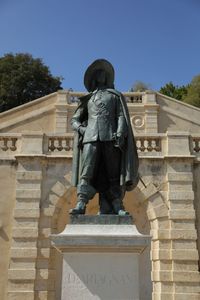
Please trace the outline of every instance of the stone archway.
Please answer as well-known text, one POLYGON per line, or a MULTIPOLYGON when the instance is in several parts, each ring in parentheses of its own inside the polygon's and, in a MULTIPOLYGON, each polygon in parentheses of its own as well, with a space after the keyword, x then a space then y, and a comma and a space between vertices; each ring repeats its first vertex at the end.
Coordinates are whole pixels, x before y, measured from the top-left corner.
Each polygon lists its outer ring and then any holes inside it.
MULTIPOLYGON (((49 235, 53 233, 60 233, 68 221, 68 216, 67 212, 73 204, 75 191, 69 184, 64 185, 58 181, 51 189, 46 205, 36 209, 28 210, 16 208, 14 218, 26 218, 27 222, 31 222, 35 226, 22 231, 16 223, 13 239, 18 239, 22 243, 29 243, 29 248, 19 249, 15 245, 11 249, 11 258, 18 261, 14 269, 9 269, 9 276, 11 284, 15 284, 17 279, 17 291, 13 289, 9 294, 9 299, 17 293, 19 299, 26 299, 22 297, 33 297, 37 299, 55 300, 59 299, 59 279, 57 269, 59 266, 59 255, 51 245, 49 235), (31 264, 32 268, 29 274, 25 273, 22 269, 22 263, 31 264), (30 292, 28 289, 30 284, 30 292)), ((172 217, 178 218, 179 216, 169 214, 168 201, 163 197, 163 193, 158 190, 154 184, 147 184, 146 188, 139 186, 132 195, 137 199, 138 206, 140 210, 138 216, 143 214, 144 218, 144 224, 140 223, 137 219, 137 214, 135 214, 135 220, 139 227, 139 231, 150 229, 150 233, 152 237, 151 250, 152 272, 153 294, 152 299, 156 300, 160 299, 187 299, 181 298, 184 294, 183 290, 186 282, 188 288, 197 290, 198 286, 198 275, 196 271, 190 271, 192 278, 185 280, 186 272, 183 271, 188 262, 191 269, 198 259, 198 255, 193 242, 195 238, 195 232, 191 237, 191 230, 187 232, 181 229, 175 229, 171 230, 172 217), (184 247, 189 247, 190 253, 187 248, 176 249, 174 248, 180 241, 184 247), (180 290, 174 298, 174 289, 180 290), (191 254, 189 260, 187 253, 191 254), (187 284, 188 280, 192 283, 187 284), (148 222, 150 225, 148 229, 148 222)), ((39 200, 40 192, 33 194, 30 189, 30 198, 34 196, 39 200)), ((41 180, 41 174, 36 170, 34 175, 37 180, 41 180)), ((91 203, 91 211, 96 212, 95 203, 96 200, 91 203)), ((194 295, 193 299, 197 299, 197 293, 188 292, 185 296, 194 295)), ((21 195, 21 189, 18 191, 19 197, 27 197, 28 189, 25 194, 21 195)), ((18 178, 24 177, 23 173, 19 171, 18 178)), ((130 205, 129 195, 125 204, 130 205)), ((29 177, 26 178, 28 183, 29 177)), ((31 181, 33 176, 31 173, 31 181)))
MULTIPOLYGON (((152 237, 151 250, 152 274, 153 288, 153 299, 160 295, 157 291, 157 285, 162 283, 162 277, 161 279, 162 269, 161 267, 163 258, 159 255, 162 251, 159 244, 163 242, 159 241, 159 233, 163 226, 167 226, 168 218, 168 208, 164 199, 154 184, 148 184, 146 188, 137 188, 133 193, 127 193, 127 195, 124 202, 125 206, 133 216, 137 227, 140 232, 146 234, 151 233, 152 237), (133 197, 135 200, 133 203, 133 197)), ((68 212, 70 208, 74 206, 75 200, 75 189, 70 186, 66 187, 59 185, 59 190, 57 182, 57 201, 55 201, 54 211, 52 211, 52 224, 51 233, 57 233, 61 232, 69 221, 69 216, 68 212)), ((56 254, 54 248, 49 258, 51 261, 55 261, 57 255, 57 265, 54 270, 56 287, 58 288, 61 280, 61 274, 58 273, 61 268, 61 259, 59 259, 59 253, 56 254)), ((98 210, 96 197, 90 204, 88 208, 88 213, 95 214, 98 210)), ((147 294, 149 293, 148 289, 151 289, 150 285, 146 289, 143 285, 143 292, 147 294)), ((59 297, 59 291, 57 290, 57 297, 59 297)), ((55 186, 51 189, 55 192, 55 186)), ((145 275, 150 276, 150 273, 145 275)))

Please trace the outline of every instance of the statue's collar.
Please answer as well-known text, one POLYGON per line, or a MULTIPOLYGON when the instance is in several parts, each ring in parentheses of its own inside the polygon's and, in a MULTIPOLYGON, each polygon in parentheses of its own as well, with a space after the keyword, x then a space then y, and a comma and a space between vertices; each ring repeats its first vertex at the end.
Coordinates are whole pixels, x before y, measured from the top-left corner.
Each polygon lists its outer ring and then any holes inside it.
POLYGON ((104 91, 108 89, 109 88, 105 86, 105 87, 98 88, 93 91, 92 94, 94 94, 98 92, 99 91, 104 91))
POLYGON ((119 94, 116 90, 108 88, 109 87, 104 87, 106 88, 96 89, 94 91, 87 94, 83 96, 79 97, 79 99, 82 103, 82 101, 86 101, 90 99, 91 96, 95 94, 99 91, 108 91, 106 92, 117 94, 119 97, 119 94))

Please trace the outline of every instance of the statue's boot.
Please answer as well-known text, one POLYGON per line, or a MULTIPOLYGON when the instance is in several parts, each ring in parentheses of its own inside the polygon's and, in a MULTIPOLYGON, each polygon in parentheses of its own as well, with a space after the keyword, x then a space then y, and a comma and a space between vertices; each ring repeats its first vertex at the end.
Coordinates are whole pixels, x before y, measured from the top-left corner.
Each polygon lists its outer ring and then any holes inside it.
POLYGON ((115 215, 116 214, 120 216, 130 215, 129 214, 126 210, 125 210, 123 205, 122 200, 118 199, 114 199, 116 200, 113 200, 112 204, 115 215))
POLYGON ((75 208, 72 209, 68 212, 72 215, 85 214, 86 208, 86 203, 82 200, 78 200, 78 201, 75 208))
POLYGON ((89 201, 94 195, 96 191, 93 187, 88 184, 83 183, 85 182, 80 182, 82 183, 77 186, 78 201, 75 208, 71 209, 69 213, 73 215, 84 214, 85 214, 86 208, 86 206, 89 201))

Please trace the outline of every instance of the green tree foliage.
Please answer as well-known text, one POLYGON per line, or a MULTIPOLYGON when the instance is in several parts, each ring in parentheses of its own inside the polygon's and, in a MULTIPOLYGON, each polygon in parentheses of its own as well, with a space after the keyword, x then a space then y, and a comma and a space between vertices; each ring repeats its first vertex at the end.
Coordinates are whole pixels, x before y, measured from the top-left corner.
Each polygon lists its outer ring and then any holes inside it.
POLYGON ((130 92, 142 92, 147 90, 151 88, 150 87, 149 84, 147 84, 141 81, 136 81, 133 85, 130 90, 130 92))
POLYGON ((191 83, 188 88, 187 94, 183 99, 184 102, 197 107, 200 107, 200 75, 196 75, 192 80, 191 83))
POLYGON ((179 87, 180 86, 176 86, 171 82, 167 83, 163 88, 162 86, 159 92, 170 97, 174 98, 178 100, 183 100, 183 99, 187 94, 189 85, 185 86, 184 85, 179 87))
POLYGON ((31 54, 23 53, 16 54, 6 54, 2 57, 0 57, 0 111, 4 111, 11 108, 15 107, 53 92, 57 91, 58 89, 62 89, 61 84, 62 77, 53 77, 48 67, 44 65, 41 59, 39 58, 34 59, 31 54))

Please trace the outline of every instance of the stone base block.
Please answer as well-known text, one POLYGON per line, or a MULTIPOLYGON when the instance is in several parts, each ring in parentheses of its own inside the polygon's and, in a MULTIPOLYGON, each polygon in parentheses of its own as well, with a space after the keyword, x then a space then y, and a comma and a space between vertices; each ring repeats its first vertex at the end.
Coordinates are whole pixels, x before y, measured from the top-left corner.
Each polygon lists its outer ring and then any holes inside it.
POLYGON ((62 299, 69 300, 77 299, 90 300, 96 300, 105 299, 114 300, 118 299, 125 300, 139 300, 139 254, 133 253, 65 253, 63 259, 62 299))
POLYGON ((73 300, 77 299, 88 300, 98 300, 103 299, 108 300, 137 300, 141 299, 141 288, 145 289, 144 279, 140 277, 141 271, 141 256, 143 251, 150 244, 150 237, 142 235, 138 232, 130 216, 118 217, 120 216, 72 216, 70 223, 61 234, 51 236, 52 243, 57 249, 63 253, 62 292, 61 300, 73 300))

